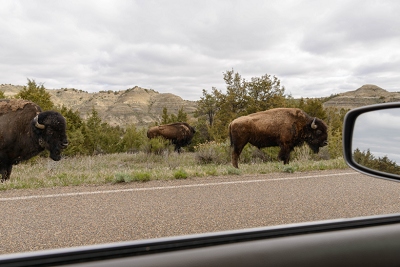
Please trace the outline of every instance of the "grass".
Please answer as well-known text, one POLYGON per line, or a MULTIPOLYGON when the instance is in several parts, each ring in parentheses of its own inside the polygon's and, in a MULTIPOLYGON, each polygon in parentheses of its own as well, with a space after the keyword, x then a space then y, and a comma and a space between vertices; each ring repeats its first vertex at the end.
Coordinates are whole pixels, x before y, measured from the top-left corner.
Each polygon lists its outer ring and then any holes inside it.
POLYGON ((35 158, 27 162, 15 165, 9 181, 0 184, 0 190, 65 186, 114 184, 118 183, 145 182, 152 180, 186 179, 196 177, 204 177, 234 175, 261 174, 280 172, 286 172, 290 173, 316 170, 343 169, 348 167, 342 158, 330 160, 311 161, 307 160, 295 160, 284 166, 281 162, 251 163, 239 163, 239 169, 233 168, 230 163, 222 164, 211 163, 207 164, 198 164, 196 153, 184 153, 178 154, 173 152, 163 153, 159 155, 141 152, 134 154, 125 153, 90 156, 79 156, 68 158, 64 158, 60 161, 56 162, 48 158, 35 158))

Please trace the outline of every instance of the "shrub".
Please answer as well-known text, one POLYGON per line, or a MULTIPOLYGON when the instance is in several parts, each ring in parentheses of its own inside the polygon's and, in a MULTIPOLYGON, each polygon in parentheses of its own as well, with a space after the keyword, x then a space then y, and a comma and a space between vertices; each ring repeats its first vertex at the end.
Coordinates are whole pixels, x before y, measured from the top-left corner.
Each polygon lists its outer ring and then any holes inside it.
MULTIPOLYGON (((208 164, 212 163, 219 164, 225 164, 230 163, 231 159, 231 149, 229 140, 223 143, 220 143, 213 141, 201 144, 195 147, 197 163, 201 164, 208 164)), ((239 159, 241 163, 252 163, 267 162, 276 160, 280 147, 271 147, 260 149, 248 143, 243 149, 239 159)))
POLYGON ((338 130, 336 131, 329 131, 328 134, 328 145, 329 153, 332 159, 341 157, 342 155, 343 157, 342 138, 342 132, 338 130))
POLYGON ((217 176, 218 174, 217 169, 215 168, 210 168, 206 170, 205 173, 210 176, 217 176))
POLYGON ((212 142, 208 142, 201 144, 200 144, 194 148, 196 152, 196 159, 199 164, 208 164, 212 163, 219 164, 225 164, 229 162, 230 162, 230 147, 227 142, 223 143, 218 143, 214 141, 210 141, 212 142))
POLYGON ((137 173, 130 173, 132 174, 126 173, 119 173, 115 174, 115 178, 113 182, 114 183, 126 183, 135 181, 136 182, 145 182, 150 181, 151 177, 150 173, 146 172, 139 172, 137 173))
POLYGON ((174 178, 177 179, 186 179, 188 176, 187 172, 185 170, 181 169, 177 171, 174 174, 174 178))
POLYGON ((170 142, 161 137, 157 137, 149 140, 146 148, 145 148, 148 153, 153 153, 159 155, 160 155, 164 152, 169 150, 169 146, 170 142))
POLYGON ((133 176, 133 181, 144 182, 150 181, 151 177, 150 173, 146 172, 138 172, 140 173, 135 173, 133 176))
POLYGON ((283 172, 292 173, 296 172, 295 171, 295 167, 288 165, 284 165, 283 170, 283 172))
POLYGON ((228 167, 227 170, 228 175, 240 175, 241 173, 241 171, 239 169, 231 167, 228 167))
POLYGON ((250 163, 254 164, 263 162, 267 162, 276 161, 280 148, 278 147, 270 147, 259 149, 256 147, 248 143, 245 147, 244 147, 239 159, 241 163, 250 163))
POLYGON ((291 153, 291 159, 294 160, 303 161, 310 160, 311 158, 311 154, 312 152, 308 145, 304 144, 303 145, 299 147, 295 147, 293 151, 291 153))
POLYGON ((116 175, 115 173, 115 178, 113 182, 116 183, 120 183, 129 182, 131 180, 131 176, 129 174, 125 173, 117 173, 116 175))

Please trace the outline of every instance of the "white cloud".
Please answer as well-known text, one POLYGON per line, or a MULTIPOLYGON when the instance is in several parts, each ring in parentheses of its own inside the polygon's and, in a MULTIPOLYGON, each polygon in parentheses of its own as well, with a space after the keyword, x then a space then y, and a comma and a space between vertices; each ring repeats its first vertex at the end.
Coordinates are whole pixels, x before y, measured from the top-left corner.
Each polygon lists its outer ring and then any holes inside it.
POLYGON ((354 126, 353 141, 353 150, 357 148, 363 151, 370 150, 375 156, 380 157, 386 156, 400 164, 400 157, 398 154, 398 148, 400 144, 400 138, 397 133, 400 131, 400 115, 398 107, 393 109, 389 109, 369 112, 362 114, 358 117, 354 126))
POLYGON ((0 59, 0 83, 26 84, 26 78, 34 79, 49 88, 72 87, 88 91, 109 90, 122 90, 136 86, 174 93, 185 99, 197 100, 202 94, 202 89, 210 90, 214 87, 224 90, 223 72, 233 69, 248 79, 266 74, 275 75, 281 80, 287 91, 294 96, 315 97, 357 89, 364 84, 375 84, 387 90, 398 91, 400 56, 398 45, 400 41, 400 4, 395 1, 281 1, 241 0, 235 1, 130 1, 126 0, 94 1, 18 1, 4 0, 0 12, 0 59))

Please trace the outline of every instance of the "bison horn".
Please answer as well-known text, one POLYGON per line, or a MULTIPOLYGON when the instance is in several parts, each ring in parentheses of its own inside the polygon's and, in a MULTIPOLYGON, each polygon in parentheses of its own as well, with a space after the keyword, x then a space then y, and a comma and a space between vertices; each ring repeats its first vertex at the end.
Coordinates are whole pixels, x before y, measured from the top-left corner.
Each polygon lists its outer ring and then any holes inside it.
POLYGON ((318 126, 315 124, 316 117, 315 117, 311 125, 312 130, 313 129, 317 129, 318 126))
POLYGON ((36 115, 35 119, 34 117, 35 127, 37 127, 39 129, 45 129, 45 125, 39 123, 38 120, 38 115, 36 115))

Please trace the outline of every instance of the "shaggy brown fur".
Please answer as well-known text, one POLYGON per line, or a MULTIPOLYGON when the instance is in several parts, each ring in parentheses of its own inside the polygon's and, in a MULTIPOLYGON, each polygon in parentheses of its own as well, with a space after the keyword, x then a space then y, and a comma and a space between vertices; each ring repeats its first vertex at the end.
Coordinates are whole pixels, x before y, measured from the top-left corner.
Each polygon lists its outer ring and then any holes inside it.
POLYGON ((269 110, 255 113, 245 116, 240 117, 232 121, 229 126, 229 133, 232 149, 232 165, 238 169, 238 159, 245 145, 249 143, 259 148, 275 146, 279 146, 281 149, 278 156, 286 165, 289 162, 290 154, 294 147, 299 146, 306 142, 315 153, 318 153, 320 147, 327 145, 327 125, 320 119, 311 117, 302 110, 295 108, 277 108, 269 110), (313 121, 316 129, 311 128, 313 121))
POLYGON ((12 171, 12 166, 22 161, 27 160, 46 149, 50 151, 50 157, 57 161, 61 159, 61 150, 65 148, 68 144, 66 133, 66 123, 64 117, 57 112, 51 111, 42 112, 41 108, 33 102, 17 99, 10 99, 6 100, 0 100, 0 173, 2 182, 9 179, 12 171))
POLYGON ((195 129, 187 123, 183 122, 179 122, 175 123, 167 124, 164 125, 156 126, 149 128, 147 132, 147 136, 149 139, 154 138, 160 136, 171 141, 175 146, 175 151, 180 152, 181 147, 189 145, 195 133, 195 129))
MULTIPOLYGON (((30 104, 31 102, 26 100, 22 100, 22 99, 17 101, 10 99, 2 99, 0 102, 0 114, 8 113, 8 112, 12 111, 16 111, 19 109, 23 109, 25 105, 30 104)), ((40 112, 40 110, 36 110, 39 112, 40 112)))

